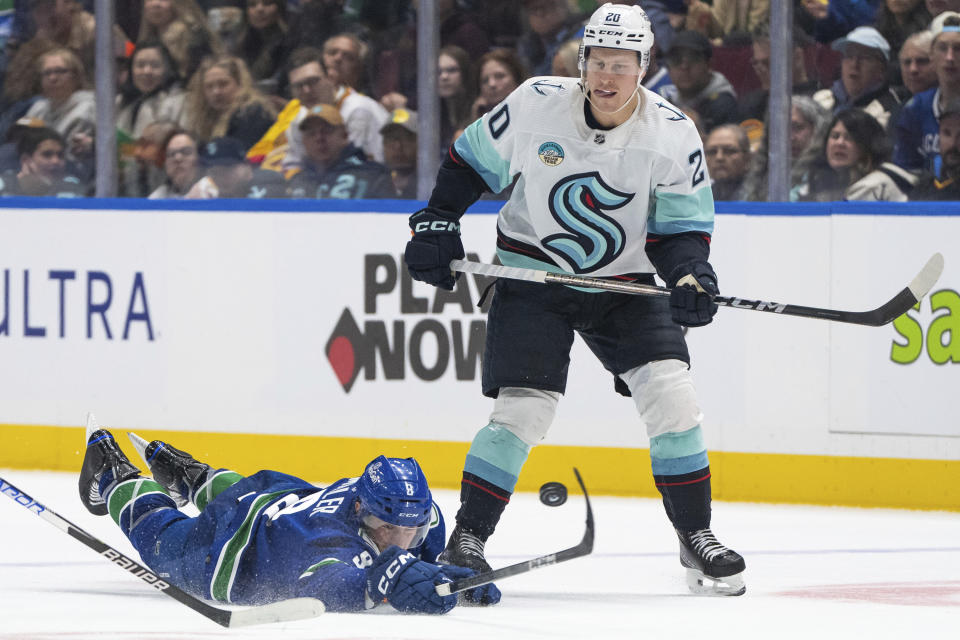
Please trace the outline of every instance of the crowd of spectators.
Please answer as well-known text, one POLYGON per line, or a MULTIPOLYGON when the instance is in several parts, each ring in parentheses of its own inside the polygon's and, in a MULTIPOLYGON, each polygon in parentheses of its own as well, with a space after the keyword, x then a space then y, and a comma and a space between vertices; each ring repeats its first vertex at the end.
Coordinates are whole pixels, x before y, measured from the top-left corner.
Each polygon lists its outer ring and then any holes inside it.
MULTIPOLYGON (((116 134, 120 162, 118 192, 121 196, 158 198, 273 197, 316 198, 414 198, 417 181, 416 0, 116 0, 112 47, 117 61, 116 134)), ((960 190, 960 47, 960 0, 794 0, 790 150, 792 161, 791 201, 955 199, 960 190)), ((679 107, 700 129, 716 200, 765 200, 767 195, 767 128, 770 82, 770 0, 632 0, 648 12, 656 40, 644 86, 679 107)), ((93 0, 0 0, 0 195, 90 196, 95 179, 96 99, 91 90, 95 47, 93 0)), ((436 0, 441 45, 436 62, 440 120, 438 159, 466 125, 492 108, 528 77, 540 75, 578 76, 578 48, 585 20, 603 0, 436 0)))

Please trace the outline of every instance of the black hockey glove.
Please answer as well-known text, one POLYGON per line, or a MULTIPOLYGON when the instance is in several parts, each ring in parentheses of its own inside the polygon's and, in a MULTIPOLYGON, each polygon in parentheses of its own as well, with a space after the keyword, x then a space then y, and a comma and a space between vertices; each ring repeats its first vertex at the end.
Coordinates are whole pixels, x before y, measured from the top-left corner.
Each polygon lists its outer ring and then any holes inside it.
POLYGON ((453 273, 448 265, 452 259, 463 259, 465 255, 460 236, 460 222, 447 218, 435 209, 425 208, 410 216, 409 225, 413 232, 413 238, 407 243, 405 251, 405 261, 412 278, 451 291, 460 273, 453 273))
POLYGON ((696 261, 677 268, 674 272, 674 276, 668 284, 672 289, 670 299, 671 316, 674 322, 687 327, 697 327, 710 324, 719 306, 713 301, 713 297, 719 294, 716 275, 709 263, 705 261, 696 261))
POLYGON ((391 546, 376 557, 366 573, 367 593, 370 599, 376 603, 387 600, 397 611, 432 614, 443 614, 454 608, 458 602, 456 594, 445 596, 437 595, 435 587, 440 584, 451 582, 439 566, 415 558, 413 554, 396 546, 391 546))

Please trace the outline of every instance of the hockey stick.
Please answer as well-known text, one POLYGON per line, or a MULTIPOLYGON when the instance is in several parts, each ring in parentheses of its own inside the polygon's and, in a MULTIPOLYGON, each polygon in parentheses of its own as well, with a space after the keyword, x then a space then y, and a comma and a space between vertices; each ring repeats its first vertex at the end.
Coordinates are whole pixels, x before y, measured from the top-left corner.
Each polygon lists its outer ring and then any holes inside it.
POLYGON ((100 554, 110 561, 134 575, 155 589, 171 597, 221 626, 231 628, 277 622, 284 622, 312 618, 325 612, 324 604, 319 600, 311 598, 297 598, 264 605, 235 610, 228 610, 214 607, 162 580, 147 568, 136 562, 51 510, 0 477, 0 492, 100 554))
MULTIPOLYGON (((720 306, 795 316, 816 318, 866 326, 883 326, 904 314, 928 293, 938 279, 943 269, 943 256, 936 252, 910 284, 881 306, 870 311, 854 312, 744 299, 735 297, 715 296, 713 301, 720 306)), ((541 283, 551 283, 592 288, 631 294, 658 296, 669 296, 672 291, 668 288, 636 283, 622 282, 587 276, 581 276, 530 269, 487 264, 461 260, 452 260, 449 267, 455 271, 541 283)))
POLYGON ((436 591, 438 595, 444 596, 469 589, 501 579, 518 575, 537 569, 590 554, 593 550, 594 534, 594 523, 591 505, 587 491, 578 470, 574 468, 574 473, 583 492, 586 504, 586 527, 582 540, 575 546, 564 550, 525 561, 437 586, 436 591))

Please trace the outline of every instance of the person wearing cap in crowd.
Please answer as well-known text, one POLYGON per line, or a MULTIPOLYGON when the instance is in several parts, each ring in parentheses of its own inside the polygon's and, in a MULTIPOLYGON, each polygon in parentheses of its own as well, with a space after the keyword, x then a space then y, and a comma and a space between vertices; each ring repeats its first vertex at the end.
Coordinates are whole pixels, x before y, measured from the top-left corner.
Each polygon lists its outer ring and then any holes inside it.
POLYGON ((20 158, 20 165, 18 170, 4 172, 0 177, 0 196, 33 196, 82 197, 85 193, 84 185, 78 177, 66 174, 65 143, 61 135, 54 129, 47 127, 27 127, 19 135, 17 147, 20 158))
POLYGON ((389 121, 380 129, 383 137, 384 163, 389 171, 393 189, 393 197, 404 199, 417 199, 417 114, 413 111, 401 108, 393 111, 389 121))
POLYGON ((384 165, 367 159, 362 150, 350 141, 344 119, 338 109, 330 104, 319 104, 310 109, 299 125, 304 150, 303 169, 287 181, 288 196, 295 198, 320 198, 349 199, 394 197, 389 173, 384 165))
POLYGON ((832 48, 842 53, 841 76, 831 87, 814 93, 813 98, 825 108, 835 114, 841 110, 853 107, 860 108, 872 116, 884 127, 895 121, 901 107, 907 96, 906 90, 890 88, 887 78, 887 70, 890 59, 890 46, 875 28, 868 26, 860 26, 833 43, 832 48))
POLYGON ((941 160, 938 173, 928 172, 923 173, 910 195, 910 200, 927 200, 956 201, 960 200, 960 98, 951 98, 938 111, 939 130, 938 141, 939 154, 941 160))
POLYGON ((679 108, 695 111, 700 117, 704 130, 708 133, 716 125, 740 121, 736 92, 728 80, 720 72, 710 70, 710 60, 712 56, 712 46, 706 36, 699 32, 689 30, 676 33, 665 56, 666 64, 674 85, 661 88, 661 94, 679 108))
POLYGON ((893 161, 902 168, 912 171, 925 170, 939 176, 940 150, 938 139, 940 126, 939 117, 942 107, 950 101, 960 98, 960 12, 946 11, 939 14, 931 23, 930 31, 933 37, 931 59, 937 78, 938 86, 914 95, 905 105, 896 123, 894 134, 895 143, 893 161))
POLYGON ((285 197, 284 181, 280 175, 275 172, 255 168, 246 161, 244 145, 238 140, 228 137, 220 137, 209 141, 200 148, 200 163, 205 175, 195 183, 184 197, 190 199, 235 198, 248 198, 255 199, 285 197))

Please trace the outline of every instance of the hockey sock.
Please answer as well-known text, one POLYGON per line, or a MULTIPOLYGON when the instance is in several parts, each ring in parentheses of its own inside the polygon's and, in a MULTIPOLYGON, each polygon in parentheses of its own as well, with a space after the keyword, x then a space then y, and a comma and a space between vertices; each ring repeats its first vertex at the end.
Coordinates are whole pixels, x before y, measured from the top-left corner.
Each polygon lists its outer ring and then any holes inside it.
POLYGON ((191 494, 188 499, 202 512, 208 503, 225 490, 245 477, 233 471, 225 469, 220 469, 216 471, 208 471, 205 478, 203 477, 199 478, 195 489, 191 489, 191 494))
POLYGON ((129 537, 132 531, 148 514, 159 509, 170 509, 177 510, 177 504, 162 485, 151 479, 137 477, 119 483, 110 489, 104 497, 111 517, 120 527, 124 534, 129 537))
POLYGON ((461 489, 461 506, 457 516, 457 524, 485 540, 492 534, 513 492, 521 469, 531 448, 505 427, 492 422, 479 431, 474 440, 466 458, 461 489))
POLYGON ((667 433, 651 438, 650 447, 651 462, 655 483, 663 498, 664 507, 671 522, 676 529, 687 531, 710 527, 711 494, 709 465, 700 427, 696 426, 692 429, 678 433, 667 433))

